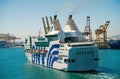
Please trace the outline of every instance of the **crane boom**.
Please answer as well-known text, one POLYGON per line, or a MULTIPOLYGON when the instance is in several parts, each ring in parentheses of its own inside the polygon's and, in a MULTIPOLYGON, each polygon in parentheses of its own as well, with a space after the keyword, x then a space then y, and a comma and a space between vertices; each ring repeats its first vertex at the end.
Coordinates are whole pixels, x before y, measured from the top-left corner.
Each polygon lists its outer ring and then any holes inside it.
POLYGON ((106 21, 105 26, 104 24, 104 29, 107 29, 108 25, 109 25, 110 21, 106 21))
POLYGON ((107 29, 110 22, 111 21, 106 21, 106 23, 105 24, 100 26, 99 29, 98 28, 95 32, 96 36, 96 43, 99 48, 106 48, 107 46, 107 33, 106 29, 107 29), (102 33, 103 35, 103 43, 101 45, 100 36, 102 33))

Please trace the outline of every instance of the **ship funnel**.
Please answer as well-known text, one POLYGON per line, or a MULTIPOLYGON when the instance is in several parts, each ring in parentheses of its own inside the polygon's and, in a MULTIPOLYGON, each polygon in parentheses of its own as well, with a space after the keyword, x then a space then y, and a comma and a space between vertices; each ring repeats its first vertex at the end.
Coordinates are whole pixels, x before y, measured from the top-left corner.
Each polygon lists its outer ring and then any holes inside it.
POLYGON ((45 34, 47 34, 46 26, 44 18, 42 17, 43 24, 44 28, 45 34))
POLYGON ((57 15, 54 15, 54 20, 58 19, 57 18, 57 15))
POLYGON ((72 19, 72 15, 69 15, 69 19, 71 20, 72 19))
POLYGON ((52 17, 50 15, 50 19, 52 25, 52 17))
POLYGON ((49 22, 47 17, 46 17, 47 29, 47 34, 50 30, 50 27, 49 22))
POLYGON ((73 19, 72 20, 72 15, 69 15, 67 22, 68 23, 65 25, 69 25, 71 30, 77 30, 77 27, 73 19))

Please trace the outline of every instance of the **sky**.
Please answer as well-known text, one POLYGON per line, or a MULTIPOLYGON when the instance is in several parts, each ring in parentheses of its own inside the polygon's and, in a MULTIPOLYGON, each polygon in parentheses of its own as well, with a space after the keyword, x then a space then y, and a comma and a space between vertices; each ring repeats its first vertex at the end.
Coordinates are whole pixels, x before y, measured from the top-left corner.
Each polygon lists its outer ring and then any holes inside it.
POLYGON ((120 0, 0 0, 0 33, 10 33, 14 35, 23 39, 28 36, 31 35, 38 35, 38 31, 44 32, 42 20, 41 18, 44 17, 48 16, 48 17, 52 16, 53 17, 56 13, 58 16, 58 18, 62 27, 63 30, 64 28, 69 15, 72 14, 73 16, 73 18, 79 30, 83 33, 86 22, 86 17, 89 16, 90 16, 91 24, 90 22, 93 35, 94 39, 95 37, 95 30, 101 25, 106 24, 104 23, 108 20, 110 21, 110 25, 108 26, 107 31, 108 37, 114 35, 120 34, 120 0))

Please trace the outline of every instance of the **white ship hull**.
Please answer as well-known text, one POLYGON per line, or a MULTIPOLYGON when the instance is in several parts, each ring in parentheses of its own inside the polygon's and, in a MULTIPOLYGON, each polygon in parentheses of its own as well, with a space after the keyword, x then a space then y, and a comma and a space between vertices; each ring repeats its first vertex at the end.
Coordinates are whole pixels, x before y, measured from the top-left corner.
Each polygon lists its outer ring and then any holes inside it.
POLYGON ((95 46, 86 46, 76 47, 72 48, 74 47, 68 47, 70 46, 67 47, 67 44, 61 44, 65 46, 66 46, 66 48, 64 47, 60 47, 60 44, 54 44, 51 46, 50 47, 47 53, 42 53, 38 52, 36 53, 30 52, 30 49, 27 49, 25 53, 27 58, 28 58, 28 60, 34 64, 36 64, 44 66, 51 68, 52 68, 65 71, 83 71, 96 70, 94 69, 98 67, 98 60, 97 62, 98 54, 98 50, 97 52, 98 48, 95 46))

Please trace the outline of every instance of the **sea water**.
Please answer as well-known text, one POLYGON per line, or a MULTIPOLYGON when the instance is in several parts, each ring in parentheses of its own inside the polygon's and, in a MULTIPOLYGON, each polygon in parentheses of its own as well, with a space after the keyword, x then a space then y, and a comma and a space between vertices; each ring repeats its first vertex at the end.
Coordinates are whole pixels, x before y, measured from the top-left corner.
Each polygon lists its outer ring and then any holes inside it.
POLYGON ((24 49, 22 48, 0 48, 0 79, 120 79, 120 50, 108 49, 103 49, 99 50, 99 59, 100 57, 99 64, 99 69, 98 67, 97 71, 85 72, 79 72, 75 73, 71 72, 66 72, 52 69, 41 66, 35 65, 29 62, 28 61, 24 53, 24 49))

